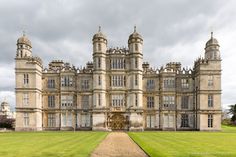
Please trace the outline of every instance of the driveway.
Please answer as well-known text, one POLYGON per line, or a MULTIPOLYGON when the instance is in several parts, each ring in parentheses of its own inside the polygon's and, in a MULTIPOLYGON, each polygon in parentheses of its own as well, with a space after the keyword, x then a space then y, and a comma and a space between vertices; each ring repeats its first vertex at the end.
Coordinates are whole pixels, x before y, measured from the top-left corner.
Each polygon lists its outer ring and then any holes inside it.
POLYGON ((122 132, 112 132, 100 143, 96 149, 92 152, 91 157, 148 157, 144 152, 126 133, 122 132))

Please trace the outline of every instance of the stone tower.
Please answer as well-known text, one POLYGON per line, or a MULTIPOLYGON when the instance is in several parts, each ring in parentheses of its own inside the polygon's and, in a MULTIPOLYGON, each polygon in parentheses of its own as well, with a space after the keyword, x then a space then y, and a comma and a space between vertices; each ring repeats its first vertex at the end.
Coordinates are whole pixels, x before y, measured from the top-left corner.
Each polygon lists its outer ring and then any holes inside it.
POLYGON ((142 37, 136 30, 136 25, 134 28, 134 32, 129 36, 128 43, 129 50, 130 56, 130 63, 128 81, 128 99, 127 97, 129 107, 131 110, 130 121, 131 125, 130 130, 142 130, 143 128, 143 114, 142 116, 143 108, 143 93, 142 76, 143 68, 142 70, 143 56, 142 50, 143 46, 143 41, 142 37))
POLYGON ((221 72, 221 60, 219 48, 220 47, 218 42, 217 39, 213 38, 213 32, 211 33, 211 37, 207 42, 205 48, 205 56, 204 58, 200 58, 196 61, 194 66, 195 72, 195 101, 197 110, 196 111, 197 118, 196 119, 196 129, 199 130, 220 130, 221 128, 221 72))
POLYGON ((105 125, 104 121, 106 120, 106 117, 104 109, 107 107, 106 102, 106 59, 107 43, 107 39, 105 35, 101 32, 101 27, 99 27, 98 33, 96 33, 93 37, 92 42, 93 40, 93 61, 94 65, 93 78, 93 120, 93 130, 103 130, 105 129, 105 125))
POLYGON ((32 46, 30 41, 24 33, 17 41, 17 49, 15 61, 15 74, 16 86, 15 90, 16 94, 16 131, 37 130, 42 130, 42 62, 40 58, 32 56, 32 46))

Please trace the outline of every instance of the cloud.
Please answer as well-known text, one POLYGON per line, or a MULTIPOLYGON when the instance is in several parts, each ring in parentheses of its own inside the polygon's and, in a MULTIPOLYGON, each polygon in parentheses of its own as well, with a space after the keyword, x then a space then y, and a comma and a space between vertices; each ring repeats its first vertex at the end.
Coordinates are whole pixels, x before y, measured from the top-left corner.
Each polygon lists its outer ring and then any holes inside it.
POLYGON ((0 83, 1 81, 0 88, 0 92, 9 91, 14 91, 15 85, 14 67, 14 64, 7 64, 9 65, 4 64, 0 64, 0 83))
POLYGON ((221 45, 223 74, 222 77, 222 87, 223 91, 222 100, 223 104, 236 103, 236 98, 233 98, 236 94, 234 81, 236 77, 232 70, 232 66, 236 57, 233 46, 236 34, 235 30, 236 22, 234 15, 236 14, 236 2, 232 0, 225 1, 217 0, 202 0, 198 1, 180 0, 176 1, 170 0, 151 0, 147 1, 139 0, 122 0, 118 1, 106 0, 101 0, 97 1, 91 0, 82 1, 72 0, 57 0, 53 1, 41 0, 23 0, 19 1, 15 0, 10 0, 6 1, 0 1, 0 37, 1 56, 0 59, 0 81, 5 83, 0 85, 0 91, 14 91, 14 60, 16 48, 16 41, 24 28, 33 45, 33 54, 39 56, 43 59, 45 67, 51 59, 63 59, 77 66, 84 66, 86 62, 92 60, 92 37, 100 24, 102 27, 102 31, 108 36, 108 45, 111 47, 117 47, 127 46, 128 35, 133 32, 133 26, 137 24, 137 29, 142 35, 144 39, 144 60, 149 61, 152 66, 157 67, 161 66, 170 61, 180 61, 182 65, 191 67, 197 56, 204 55, 204 46, 209 37, 211 27, 213 26, 215 34, 221 45))

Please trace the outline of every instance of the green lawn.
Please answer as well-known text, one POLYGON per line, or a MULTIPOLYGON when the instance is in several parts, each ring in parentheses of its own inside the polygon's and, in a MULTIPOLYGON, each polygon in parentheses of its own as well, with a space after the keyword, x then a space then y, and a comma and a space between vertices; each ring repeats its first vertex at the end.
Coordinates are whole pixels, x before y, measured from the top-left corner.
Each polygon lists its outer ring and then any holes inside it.
POLYGON ((0 157, 66 157, 85 157, 89 155, 101 141, 105 138, 108 133, 106 132, 93 132, 90 131, 86 132, 30 132, 20 132, 4 133, 0 133, 0 157))
MULTIPOLYGON (((236 127, 222 126, 222 132, 160 132, 162 131, 154 132, 128 132, 129 136, 139 144, 150 156, 157 157, 167 156, 168 157, 232 157, 236 157, 236 127)), ((93 132, 89 131, 87 132, 22 132, 0 133, 0 157, 71 157, 87 157, 106 136, 109 132, 93 132)))
POLYGON ((159 132, 128 132, 129 136, 145 150, 150 156, 155 157, 213 157, 236 157, 236 127, 222 126, 223 129, 222 132, 159 132))

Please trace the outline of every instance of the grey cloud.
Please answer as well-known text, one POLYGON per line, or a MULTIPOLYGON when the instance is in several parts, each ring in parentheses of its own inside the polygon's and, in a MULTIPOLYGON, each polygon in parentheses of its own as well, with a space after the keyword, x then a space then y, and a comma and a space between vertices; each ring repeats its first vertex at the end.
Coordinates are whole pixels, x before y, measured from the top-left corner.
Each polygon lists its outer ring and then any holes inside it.
POLYGON ((1 81, 0 88, 0 92, 7 91, 14 91, 15 85, 14 67, 14 64, 1 64, 0 62, 0 83, 1 81))

